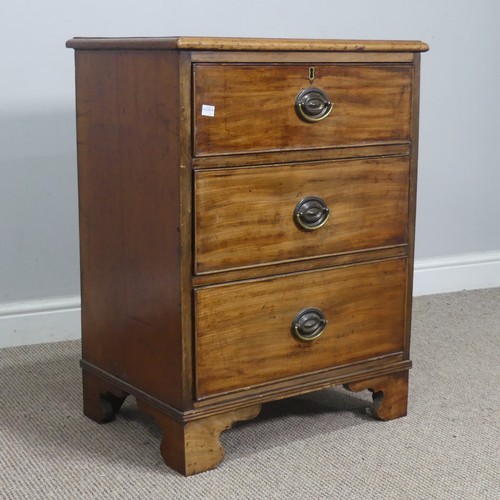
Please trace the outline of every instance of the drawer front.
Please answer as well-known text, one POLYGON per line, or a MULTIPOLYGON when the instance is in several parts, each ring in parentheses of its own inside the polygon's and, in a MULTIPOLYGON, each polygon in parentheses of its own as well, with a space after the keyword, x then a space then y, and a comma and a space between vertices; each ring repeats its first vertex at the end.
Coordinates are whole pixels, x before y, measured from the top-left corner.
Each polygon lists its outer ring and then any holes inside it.
POLYGON ((271 167, 227 169, 195 172, 195 272, 201 273, 295 259, 406 243, 407 233, 409 159, 405 157, 350 160, 271 167), (328 218, 322 227, 312 230, 302 227, 295 212, 301 201, 309 197, 320 197, 328 210, 328 218))
POLYGON ((233 391, 269 382, 401 351, 403 347, 405 288, 405 258, 299 274, 257 281, 204 288, 195 291, 196 322, 195 358, 197 398, 233 391), (306 341, 298 339, 293 332, 292 323, 297 314, 305 308, 318 308, 328 322, 322 334, 316 340, 306 341))
POLYGON ((311 84, 309 79, 310 65, 277 65, 195 64, 194 69, 194 155, 199 156, 271 150, 321 148, 362 143, 410 140, 410 111, 412 67, 408 65, 389 65, 327 64, 315 66, 315 78, 311 84), (330 115, 322 121, 314 123, 307 122, 300 118, 295 106, 297 97, 301 90, 314 87, 324 91, 333 105, 330 115))

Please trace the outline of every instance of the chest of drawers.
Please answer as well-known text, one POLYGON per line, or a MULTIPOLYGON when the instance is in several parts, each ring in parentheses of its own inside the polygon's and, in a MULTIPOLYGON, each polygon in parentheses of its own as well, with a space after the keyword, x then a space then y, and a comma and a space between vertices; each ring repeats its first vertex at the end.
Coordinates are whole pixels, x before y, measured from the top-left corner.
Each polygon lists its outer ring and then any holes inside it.
POLYGON ((236 421, 256 417, 262 403, 341 384, 355 391, 370 388, 374 395, 373 414, 384 421, 405 415, 407 406, 416 183, 420 52, 428 49, 422 42, 188 38, 72 39, 66 44, 76 50, 76 80, 82 300, 82 360, 85 415, 100 423, 112 420, 128 394, 136 397, 139 408, 153 415, 163 430, 162 454, 167 465, 187 475, 213 468, 224 457, 218 435, 236 421))

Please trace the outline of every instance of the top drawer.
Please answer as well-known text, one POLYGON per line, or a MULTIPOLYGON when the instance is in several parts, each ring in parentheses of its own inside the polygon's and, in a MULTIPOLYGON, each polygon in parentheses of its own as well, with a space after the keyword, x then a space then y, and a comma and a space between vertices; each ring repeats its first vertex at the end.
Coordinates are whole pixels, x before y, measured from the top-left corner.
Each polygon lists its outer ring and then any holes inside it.
POLYGON ((410 137, 410 114, 412 65, 323 64, 314 66, 314 81, 310 81, 311 65, 303 64, 288 65, 212 64, 194 64, 194 155, 199 156, 290 149, 324 148, 361 143, 408 141, 410 137), (330 115, 322 121, 311 123, 299 118, 295 105, 298 94, 311 86, 324 91, 333 105, 330 115), (207 110, 203 105, 214 106, 207 110))

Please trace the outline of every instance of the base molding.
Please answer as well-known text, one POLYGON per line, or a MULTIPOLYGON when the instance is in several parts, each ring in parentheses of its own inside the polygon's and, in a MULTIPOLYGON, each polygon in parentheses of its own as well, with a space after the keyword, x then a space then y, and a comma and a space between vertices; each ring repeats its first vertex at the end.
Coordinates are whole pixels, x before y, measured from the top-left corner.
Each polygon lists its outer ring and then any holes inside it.
MULTIPOLYGON (((0 348, 24 345, 79 339, 81 334, 80 296, 64 297, 30 301, 0 304, 0 348)), ((500 251, 491 251, 415 260, 413 295, 417 296, 467 290, 500 287, 500 251)))
POLYGON ((70 297, 56 298, 22 302, 16 302, 0 304, 0 348, 61 341, 79 339, 81 334, 80 297, 75 295, 70 297))
POLYGON ((286 379, 270 385, 267 391, 256 390, 250 391, 235 397, 209 401, 194 401, 194 407, 183 411, 173 407, 127 382, 84 360, 80 360, 80 364, 84 374, 116 389, 116 394, 122 393, 130 395, 141 401, 149 407, 157 410, 174 422, 185 424, 232 411, 237 411, 250 405, 260 405, 267 402, 299 395, 349 383, 356 383, 364 380, 390 376, 408 371, 412 366, 412 362, 408 360, 401 360, 396 362, 370 361, 351 367, 340 367, 323 374, 316 375, 312 374, 302 376, 300 382, 295 381, 290 387, 286 387, 286 379))
POLYGON ((425 259, 415 259, 414 273, 413 295, 417 296, 477 289, 500 287, 500 250, 491 252, 482 252, 425 259))
MULTIPOLYGON (((117 385, 111 382, 109 374, 104 378, 96 374, 99 368, 88 370, 92 365, 82 361, 83 375, 83 397, 84 415, 98 423, 112 422, 127 396, 132 394, 136 398, 138 409, 152 416, 162 430, 162 439, 160 447, 161 454, 166 465, 186 476, 213 469, 222 461, 225 453, 219 438, 221 433, 231 427, 235 422, 252 419, 258 415, 265 398, 258 402, 243 400, 244 405, 234 408, 229 408, 206 415, 198 415, 196 419, 185 419, 179 421, 174 415, 171 408, 162 402, 149 397, 129 384, 121 382, 117 385), (130 386, 129 390, 124 389, 125 385, 130 386)), ((380 376, 370 376, 360 379, 346 380, 346 388, 355 392, 369 388, 373 393, 374 403, 368 407, 374 416, 382 420, 392 420, 406 415, 408 394, 408 369, 404 370, 397 369, 387 374, 380 376)), ((283 395, 276 392, 269 401, 281 399, 283 395)), ((183 412, 184 418, 189 413, 183 412)), ((308 392, 301 389, 300 393, 308 392)))

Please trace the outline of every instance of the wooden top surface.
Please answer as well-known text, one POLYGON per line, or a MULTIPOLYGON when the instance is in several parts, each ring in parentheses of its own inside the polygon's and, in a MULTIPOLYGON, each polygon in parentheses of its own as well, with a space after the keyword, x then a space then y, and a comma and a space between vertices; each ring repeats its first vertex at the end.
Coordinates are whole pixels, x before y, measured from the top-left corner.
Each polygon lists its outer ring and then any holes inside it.
POLYGON ((304 51, 337 52, 424 52, 429 49, 428 45, 420 41, 358 40, 312 39, 249 38, 190 37, 189 37, 163 37, 159 38, 74 38, 65 43, 67 47, 77 49, 127 49, 204 50, 249 51, 304 51))

